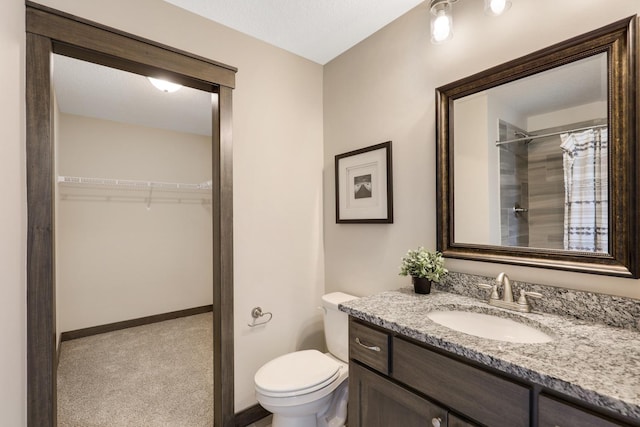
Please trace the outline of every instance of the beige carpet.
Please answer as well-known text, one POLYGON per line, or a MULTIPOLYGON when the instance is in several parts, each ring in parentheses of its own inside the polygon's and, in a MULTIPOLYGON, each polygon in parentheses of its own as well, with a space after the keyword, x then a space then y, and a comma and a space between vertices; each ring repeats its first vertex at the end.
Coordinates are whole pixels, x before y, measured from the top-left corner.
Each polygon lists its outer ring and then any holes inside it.
POLYGON ((166 427, 210 427, 213 423, 213 376, 212 313, 198 315, 62 342, 58 376, 58 427, 166 427))

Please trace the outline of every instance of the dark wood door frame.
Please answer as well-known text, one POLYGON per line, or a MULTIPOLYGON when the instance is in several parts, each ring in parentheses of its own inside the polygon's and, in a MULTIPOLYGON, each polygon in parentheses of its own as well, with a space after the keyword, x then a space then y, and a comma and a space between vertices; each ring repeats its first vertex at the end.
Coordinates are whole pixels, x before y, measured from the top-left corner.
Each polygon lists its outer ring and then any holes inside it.
POLYGON ((235 85, 235 68, 82 19, 26 1, 26 124, 27 197, 28 215, 27 256, 27 416, 29 427, 56 427, 56 355, 54 187, 53 126, 51 64, 51 53, 57 53, 139 74, 169 77, 183 85, 212 92, 213 118, 212 147, 213 193, 212 198, 213 220, 213 264, 214 404, 214 427, 234 426, 233 278, 232 143, 232 90, 235 85))

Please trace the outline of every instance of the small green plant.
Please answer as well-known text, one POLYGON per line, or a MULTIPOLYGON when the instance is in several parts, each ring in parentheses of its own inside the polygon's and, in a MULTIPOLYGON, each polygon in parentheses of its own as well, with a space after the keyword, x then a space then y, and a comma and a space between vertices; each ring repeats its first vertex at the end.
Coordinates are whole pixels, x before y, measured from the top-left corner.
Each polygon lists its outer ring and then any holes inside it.
POLYGON ((402 258, 402 262, 399 275, 405 276, 409 275, 413 277, 424 278, 439 283, 444 276, 449 272, 444 266, 444 258, 442 253, 436 251, 432 252, 427 251, 422 246, 416 250, 409 250, 406 255, 402 258))

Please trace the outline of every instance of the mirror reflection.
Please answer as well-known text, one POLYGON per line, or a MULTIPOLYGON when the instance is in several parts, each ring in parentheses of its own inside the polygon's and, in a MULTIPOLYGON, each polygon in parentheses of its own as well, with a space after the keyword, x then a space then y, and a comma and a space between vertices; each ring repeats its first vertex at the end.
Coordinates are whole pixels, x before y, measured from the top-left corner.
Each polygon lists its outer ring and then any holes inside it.
POLYGON ((453 100, 453 197, 454 227, 453 239, 454 243, 549 249, 595 253, 609 253, 609 175, 608 124, 609 120, 607 52, 603 52, 549 70, 453 100))
POLYGON ((637 278, 639 257, 636 250, 639 237, 638 218, 637 145, 637 51, 629 41, 635 38, 637 17, 633 16, 440 87, 436 89, 438 249, 447 257, 549 268, 637 278))

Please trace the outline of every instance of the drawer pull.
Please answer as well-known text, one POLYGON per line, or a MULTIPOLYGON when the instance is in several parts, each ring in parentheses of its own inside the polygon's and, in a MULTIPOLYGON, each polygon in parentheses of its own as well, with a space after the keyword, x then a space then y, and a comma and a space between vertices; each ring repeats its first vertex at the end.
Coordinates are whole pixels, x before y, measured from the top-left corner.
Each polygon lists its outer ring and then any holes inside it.
POLYGON ((433 419, 432 417, 431 423, 433 427, 440 427, 442 422, 441 418, 434 417, 433 419))
POLYGON ((356 343, 361 346, 369 350, 380 352, 381 350, 382 349, 378 346, 371 346, 367 345, 360 341, 361 340, 357 337, 356 336, 355 341, 356 343))

